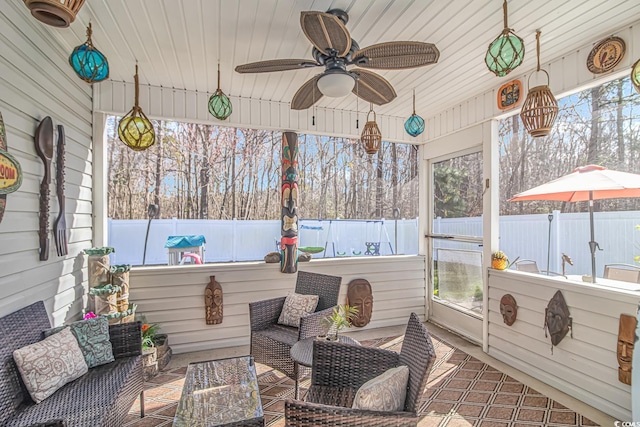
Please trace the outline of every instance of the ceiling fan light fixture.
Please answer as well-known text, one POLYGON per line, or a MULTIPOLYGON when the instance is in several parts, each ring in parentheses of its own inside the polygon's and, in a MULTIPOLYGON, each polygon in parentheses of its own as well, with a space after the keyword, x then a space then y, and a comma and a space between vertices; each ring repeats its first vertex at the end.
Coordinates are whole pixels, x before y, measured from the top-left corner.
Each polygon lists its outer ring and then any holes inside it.
POLYGON ((320 77, 317 83, 318 90, 324 95, 328 97, 343 97, 351 93, 355 85, 355 79, 349 74, 340 72, 342 73, 327 73, 320 77))

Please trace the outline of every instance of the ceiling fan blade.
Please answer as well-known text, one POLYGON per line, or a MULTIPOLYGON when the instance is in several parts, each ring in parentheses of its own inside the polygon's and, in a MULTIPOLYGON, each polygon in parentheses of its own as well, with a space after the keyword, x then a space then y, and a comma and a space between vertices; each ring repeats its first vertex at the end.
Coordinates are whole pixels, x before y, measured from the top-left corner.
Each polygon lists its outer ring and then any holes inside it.
POLYGON ((352 92, 357 96, 366 101, 377 105, 381 105, 389 103, 397 97, 395 90, 389 82, 381 76, 373 72, 361 69, 355 69, 350 71, 358 76, 358 78, 352 92))
POLYGON ((411 41, 396 41, 372 45, 359 50, 354 53, 352 62, 361 67, 376 69, 405 69, 419 67, 431 64, 436 63, 439 57, 439 51, 434 44, 411 41))
POLYGON ((235 68, 235 71, 239 73, 255 73, 272 72, 292 70, 302 69, 316 66, 320 66, 320 64, 303 59, 278 59, 274 60, 261 61, 240 65, 235 68))
POLYGON ((301 13, 301 26, 305 35, 314 46, 320 51, 330 56, 333 50, 338 57, 344 57, 351 48, 351 36, 343 23, 336 15, 315 11, 305 11, 301 13))
POLYGON ((306 82, 300 87, 294 96, 291 103, 291 110, 303 110, 309 108, 323 97, 323 95, 319 90, 317 86, 318 79, 324 74, 319 74, 306 82))

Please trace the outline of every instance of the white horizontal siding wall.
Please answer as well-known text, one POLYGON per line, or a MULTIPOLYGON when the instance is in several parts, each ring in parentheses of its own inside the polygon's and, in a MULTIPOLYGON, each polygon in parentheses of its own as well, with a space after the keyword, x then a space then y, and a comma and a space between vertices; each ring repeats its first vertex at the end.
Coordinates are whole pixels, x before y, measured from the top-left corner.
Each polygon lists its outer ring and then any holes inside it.
MULTIPOLYGON (((295 287, 296 274, 284 274, 279 271, 279 264, 267 264, 263 262, 244 262, 240 263, 208 264, 191 266, 137 267, 132 269, 130 277, 130 301, 138 304, 138 313, 144 314, 149 322, 160 323, 162 333, 169 334, 170 345, 175 353, 248 345, 250 340, 249 313, 249 302, 284 296, 295 287), (223 288, 224 320, 220 325, 207 325, 205 321, 204 290, 212 274, 223 288)), ((355 278, 364 278, 371 283, 374 299, 372 320, 364 329, 405 325, 411 312, 416 312, 423 321, 426 316, 425 263, 424 256, 402 256, 315 260, 308 263, 300 263, 299 270, 341 276, 342 284, 339 303, 345 304, 348 283, 355 278)))
MULTIPOLYGON (((47 34, 41 23, 32 17, 22 1, 1 1, 0 6, 0 108, 6 128, 9 153, 17 158, 23 169, 24 180, 18 191, 8 195, 6 211, 0 227, 0 316, 16 310, 38 300, 44 300, 53 322, 59 324, 80 314, 82 309, 83 287, 87 281, 82 250, 92 245, 92 173, 91 169, 92 87, 76 77, 67 62, 68 52, 63 51, 47 34), (57 256, 51 230, 49 261, 39 261, 39 187, 45 170, 35 150, 34 137, 39 121, 50 115, 55 128, 59 123, 65 127, 66 138, 65 190, 69 247, 69 255, 62 257, 57 256)), ((52 171, 49 224, 50 230, 58 213, 58 205, 55 189, 55 149, 52 171)))
MULTIPOLYGON (((495 79, 495 86, 492 90, 472 96, 462 103, 444 108, 439 114, 426 119, 426 139, 431 140, 437 138, 502 115, 518 111, 527 95, 527 80, 532 74, 538 74, 531 77, 531 87, 546 84, 546 76, 542 73, 535 73, 535 69, 525 70, 518 68, 507 76, 495 79), (518 78, 522 83, 521 102, 515 110, 509 111, 502 111, 497 108, 497 92, 502 84, 518 78)), ((586 66, 586 61, 591 49, 600 40, 590 40, 581 48, 548 62, 541 64, 541 68, 548 72, 550 77, 549 86, 556 98, 562 97, 588 86, 595 86, 611 79, 613 75, 620 77, 630 74, 631 67, 640 57, 640 22, 628 27, 607 35, 622 37, 626 44, 626 54, 616 68, 611 72, 597 75, 590 72, 586 66)), ((544 29, 542 29, 541 44, 541 51, 544 60, 544 29)), ((535 51, 527 46, 527 55, 535 55, 535 51)))
MULTIPOLYGON (((246 128, 263 129, 279 131, 291 130, 302 133, 359 139, 366 120, 366 110, 359 112, 321 108, 313 108, 299 111, 291 110, 289 103, 229 96, 234 110, 226 121, 217 120, 208 111, 209 93, 148 85, 140 85, 140 106, 148 117, 152 118, 246 128), (359 127, 356 128, 356 118, 359 118, 359 127), (312 122, 315 114, 315 126, 312 122)), ((133 107, 135 84, 126 82, 108 81, 96 87, 94 107, 97 112, 123 116, 133 107)), ((405 118, 377 114, 377 122, 385 141, 416 144, 416 139, 409 136, 404 129, 405 118)))
POLYGON ((618 381, 618 366, 616 352, 620 313, 635 315, 640 297, 640 292, 626 291, 612 291, 602 286, 568 282, 563 279, 555 279, 526 273, 489 270, 488 311, 488 354, 620 420, 631 420, 631 399, 630 386, 618 381), (545 309, 549 301, 558 290, 562 291, 573 321, 573 339, 569 334, 551 351, 551 342, 544 332, 545 309), (513 295, 518 305, 517 319, 511 327, 504 324, 499 308, 500 299, 507 293, 513 295))

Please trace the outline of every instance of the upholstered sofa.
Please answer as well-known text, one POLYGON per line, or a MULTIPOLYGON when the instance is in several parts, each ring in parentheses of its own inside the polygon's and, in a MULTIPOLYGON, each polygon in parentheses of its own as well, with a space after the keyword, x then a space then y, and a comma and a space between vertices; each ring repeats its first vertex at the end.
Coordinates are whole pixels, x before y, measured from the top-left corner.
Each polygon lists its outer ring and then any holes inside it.
POLYGON ((38 403, 34 403, 25 387, 13 356, 15 350, 43 340, 43 332, 51 327, 44 303, 39 301, 0 319, 0 426, 17 427, 46 425, 72 427, 121 427, 127 414, 139 394, 141 398, 141 416, 144 416, 143 381, 143 373, 141 355, 141 322, 133 322, 109 326, 109 340, 112 346, 115 361, 91 368, 87 373, 58 389, 50 396, 38 403))

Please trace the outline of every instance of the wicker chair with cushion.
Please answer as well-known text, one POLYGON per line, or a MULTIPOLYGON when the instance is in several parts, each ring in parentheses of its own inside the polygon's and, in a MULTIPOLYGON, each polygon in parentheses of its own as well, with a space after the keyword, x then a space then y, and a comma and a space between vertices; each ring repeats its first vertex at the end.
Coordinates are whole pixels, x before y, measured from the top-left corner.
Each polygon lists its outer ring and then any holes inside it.
POLYGON ((298 271, 295 292, 299 294, 310 295, 318 295, 319 299, 315 312, 301 318, 299 328, 277 324, 286 298, 282 297, 250 303, 251 350, 250 351, 256 362, 268 365, 282 372, 291 378, 295 378, 294 364, 290 356, 290 349, 298 340, 319 335, 326 333, 326 328, 321 325, 320 320, 330 314, 333 308, 337 303, 341 281, 341 277, 298 271))
POLYGON ((416 426, 418 421, 417 410, 436 356, 430 336, 416 314, 412 313, 409 319, 400 353, 376 348, 318 340, 314 342, 314 350, 311 385, 304 401, 287 400, 285 404, 286 425, 291 427, 316 426, 416 426), (372 410, 352 409, 353 400, 359 388, 366 382, 390 369, 402 365, 409 366, 409 375, 406 398, 403 411, 387 412, 372 410))

